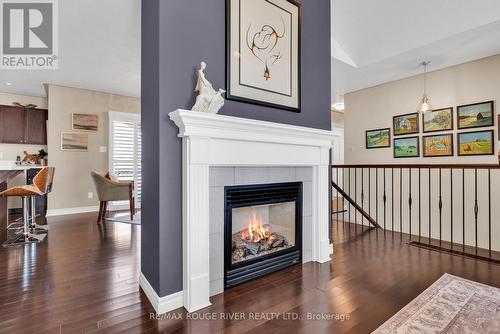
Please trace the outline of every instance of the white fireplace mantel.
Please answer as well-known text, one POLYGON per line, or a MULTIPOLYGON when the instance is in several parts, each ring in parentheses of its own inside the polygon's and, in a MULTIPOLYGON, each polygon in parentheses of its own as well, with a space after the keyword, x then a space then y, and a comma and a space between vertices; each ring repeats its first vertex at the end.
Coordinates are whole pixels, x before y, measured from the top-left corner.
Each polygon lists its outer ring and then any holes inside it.
MULTIPOLYGON (((309 166, 313 169, 312 193, 312 232, 313 236, 312 249, 312 261, 323 263, 329 261, 333 250, 329 240, 329 154, 333 140, 333 133, 329 131, 262 121, 183 110, 177 110, 169 114, 171 120, 178 126, 183 145, 183 276, 182 304, 190 313, 210 305, 209 266, 209 166, 309 166)), ((167 298, 166 305, 153 305, 158 313, 163 313, 178 305, 167 298)), ((141 274, 141 285, 149 297, 147 290, 150 286, 141 274)), ((158 303, 158 296, 148 298, 153 303, 158 303)))

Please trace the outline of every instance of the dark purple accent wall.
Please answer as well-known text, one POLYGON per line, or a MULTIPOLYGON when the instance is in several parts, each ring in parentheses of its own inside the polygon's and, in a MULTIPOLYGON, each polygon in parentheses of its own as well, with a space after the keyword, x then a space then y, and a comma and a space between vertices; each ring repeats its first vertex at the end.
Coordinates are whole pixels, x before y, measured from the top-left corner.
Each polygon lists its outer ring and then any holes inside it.
MULTIPOLYGON (((142 96, 143 166, 143 202, 141 270, 158 294, 164 296, 182 290, 182 160, 181 141, 177 136, 177 127, 168 119, 168 113, 179 108, 188 109, 193 105, 195 97, 196 70, 202 60, 207 63, 206 75, 216 88, 225 87, 225 0, 142 0, 142 96)), ((330 0, 308 0, 302 1, 302 113, 295 113, 278 109, 231 101, 226 101, 221 114, 324 129, 330 129, 330 0)))

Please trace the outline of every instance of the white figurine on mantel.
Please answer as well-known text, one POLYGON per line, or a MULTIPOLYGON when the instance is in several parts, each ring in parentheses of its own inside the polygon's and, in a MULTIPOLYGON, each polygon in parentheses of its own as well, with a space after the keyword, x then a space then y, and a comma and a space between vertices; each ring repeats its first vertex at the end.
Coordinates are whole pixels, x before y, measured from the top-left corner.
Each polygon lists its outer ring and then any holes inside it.
POLYGON ((193 111, 207 112, 216 114, 220 110, 224 104, 224 99, 222 95, 226 91, 222 89, 215 91, 211 84, 205 77, 204 71, 207 66, 205 62, 201 62, 200 68, 198 71, 198 79, 195 91, 199 93, 196 99, 196 103, 192 108, 193 111))

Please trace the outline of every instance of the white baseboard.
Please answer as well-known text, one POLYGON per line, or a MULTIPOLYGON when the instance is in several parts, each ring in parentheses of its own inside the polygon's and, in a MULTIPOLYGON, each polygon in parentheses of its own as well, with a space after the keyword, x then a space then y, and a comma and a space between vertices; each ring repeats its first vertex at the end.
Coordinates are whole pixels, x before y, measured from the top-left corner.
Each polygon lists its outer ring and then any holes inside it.
POLYGON ((81 213, 98 212, 99 210, 99 206, 89 206, 87 207, 77 207, 71 208, 51 209, 47 210, 47 212, 46 216, 49 217, 59 216, 64 215, 77 214, 81 213))
MULTIPOLYGON (((66 215, 77 214, 83 213, 98 212, 99 210, 99 206, 90 206, 86 207, 77 207, 71 208, 51 209, 47 210, 47 214, 46 217, 50 217, 66 215)), ((126 205, 128 206, 115 206, 107 210, 110 211, 115 211, 128 210, 130 206, 126 205)), ((138 209, 140 208, 135 208, 138 209)))
POLYGON ((182 291, 163 297, 159 297, 155 290, 152 287, 142 272, 139 279, 139 284, 148 299, 155 310, 157 314, 162 314, 174 310, 178 308, 183 307, 183 293, 182 291))

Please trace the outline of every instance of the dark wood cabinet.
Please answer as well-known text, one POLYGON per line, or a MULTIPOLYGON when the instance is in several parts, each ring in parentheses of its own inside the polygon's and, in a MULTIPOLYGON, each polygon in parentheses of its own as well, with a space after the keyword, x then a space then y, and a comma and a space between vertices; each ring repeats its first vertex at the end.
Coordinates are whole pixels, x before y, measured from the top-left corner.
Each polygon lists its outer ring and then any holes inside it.
POLYGON ((26 109, 26 143, 30 144, 47 145, 47 127, 48 111, 41 109, 26 109))
POLYGON ((24 108, 6 106, 2 106, 0 110, 0 115, 1 123, 0 127, 1 141, 2 143, 6 143, 19 144, 24 143, 24 135, 25 113, 24 108))
POLYGON ((48 111, 44 109, 30 109, 13 106, 0 106, 0 143, 21 144, 47 145, 47 127, 48 111))

